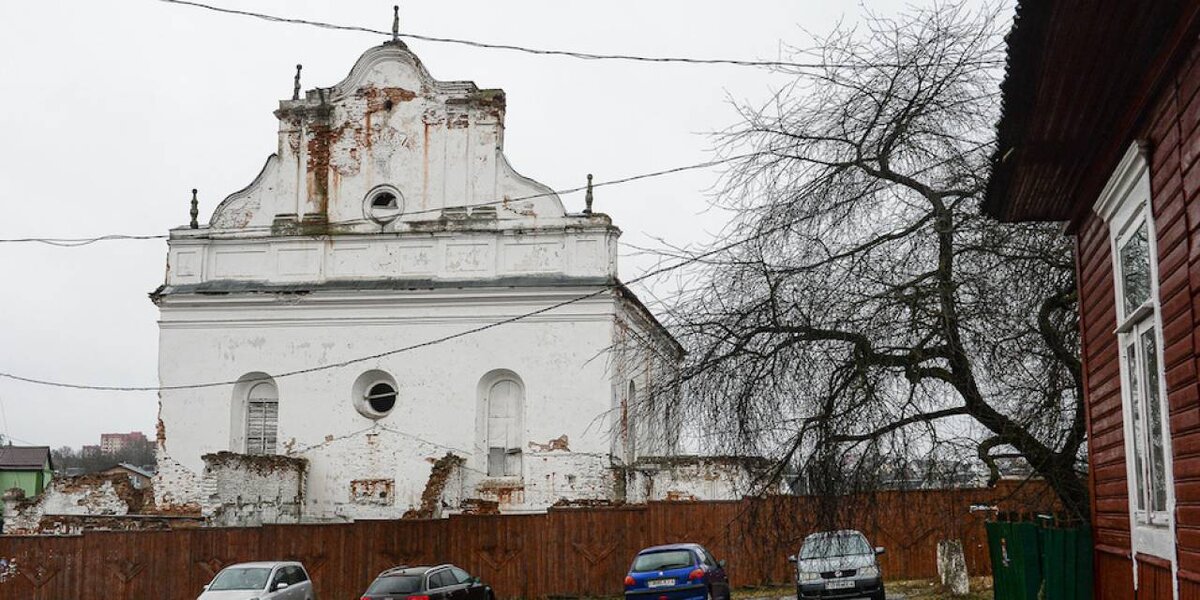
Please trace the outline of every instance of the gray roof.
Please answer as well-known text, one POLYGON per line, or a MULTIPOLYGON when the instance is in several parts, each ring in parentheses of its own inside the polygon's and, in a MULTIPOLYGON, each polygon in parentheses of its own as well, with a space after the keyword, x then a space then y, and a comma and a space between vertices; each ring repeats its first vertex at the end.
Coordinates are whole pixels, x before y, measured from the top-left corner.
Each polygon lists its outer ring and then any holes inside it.
POLYGON ((122 468, 147 478, 152 478, 153 474, 148 471, 130 463, 119 463, 111 468, 122 468))
POLYGON ((39 470, 48 465, 52 467, 50 455, 50 448, 46 446, 0 446, 0 470, 39 470))

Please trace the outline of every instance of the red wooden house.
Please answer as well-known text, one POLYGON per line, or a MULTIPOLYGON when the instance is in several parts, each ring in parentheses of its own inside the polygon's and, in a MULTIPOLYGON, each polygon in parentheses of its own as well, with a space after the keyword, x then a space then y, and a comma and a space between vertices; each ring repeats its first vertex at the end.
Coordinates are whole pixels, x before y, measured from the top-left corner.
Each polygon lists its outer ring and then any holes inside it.
POLYGON ((1075 239, 1089 437, 1089 472, 1095 544, 1095 591, 1099 598, 1200 598, 1200 331, 1200 161, 1200 0, 1023 0, 1010 36, 997 152, 985 210, 1003 221, 1063 221, 1075 239))

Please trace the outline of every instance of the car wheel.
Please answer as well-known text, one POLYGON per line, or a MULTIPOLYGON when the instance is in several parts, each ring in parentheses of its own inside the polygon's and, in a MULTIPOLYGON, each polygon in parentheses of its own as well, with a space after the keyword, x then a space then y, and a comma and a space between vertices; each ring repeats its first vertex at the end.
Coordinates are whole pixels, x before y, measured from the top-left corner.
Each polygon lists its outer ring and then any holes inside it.
POLYGON ((885 600, 886 594, 882 587, 872 598, 872 600, 885 600))

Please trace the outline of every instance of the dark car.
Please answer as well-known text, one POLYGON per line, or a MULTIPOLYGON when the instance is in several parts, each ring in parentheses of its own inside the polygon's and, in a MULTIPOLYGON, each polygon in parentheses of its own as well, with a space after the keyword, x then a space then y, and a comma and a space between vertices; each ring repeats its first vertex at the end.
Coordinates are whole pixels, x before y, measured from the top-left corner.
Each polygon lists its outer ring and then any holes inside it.
POLYGON ((853 530, 840 530, 812 534, 806 537, 798 555, 788 558, 796 564, 797 600, 868 597, 874 600, 884 600, 885 592, 877 557, 885 551, 882 547, 872 548, 863 534, 853 530))
POLYGON ((730 594, 728 578, 724 569, 724 561, 718 561, 704 548, 697 544, 674 544, 647 548, 637 554, 624 581, 626 600, 729 600, 730 594))
POLYGON ((362 596, 362 600, 494 600, 494 593, 490 587, 461 568, 448 564, 430 567, 426 566, 414 567, 402 566, 386 570, 377 577, 362 596))

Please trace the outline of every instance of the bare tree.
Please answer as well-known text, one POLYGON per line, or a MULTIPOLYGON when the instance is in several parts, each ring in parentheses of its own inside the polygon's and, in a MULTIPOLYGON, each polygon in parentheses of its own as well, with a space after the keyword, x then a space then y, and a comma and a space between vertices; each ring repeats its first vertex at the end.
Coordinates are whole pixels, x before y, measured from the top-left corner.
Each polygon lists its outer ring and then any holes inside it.
POLYGON ((860 29, 841 29, 798 58, 818 56, 825 67, 818 73, 796 72, 795 83, 761 106, 739 105, 743 122, 719 135, 722 151, 734 158, 719 200, 737 216, 721 238, 747 240, 726 252, 708 256, 683 282, 682 298, 670 307, 668 322, 690 354, 678 379, 652 396, 661 398, 679 384, 698 411, 710 449, 735 453, 764 453, 806 470, 813 485, 864 487, 877 482, 896 457, 960 458, 965 451, 997 480, 997 459, 1020 457, 1049 484, 1065 507, 1080 519, 1087 519, 1087 491, 1079 462, 1085 437, 1073 263, 1069 242, 1051 224, 1000 225, 978 209, 989 171, 1003 62, 999 10, 971 11, 958 4, 944 4, 892 18, 873 16, 860 29))

